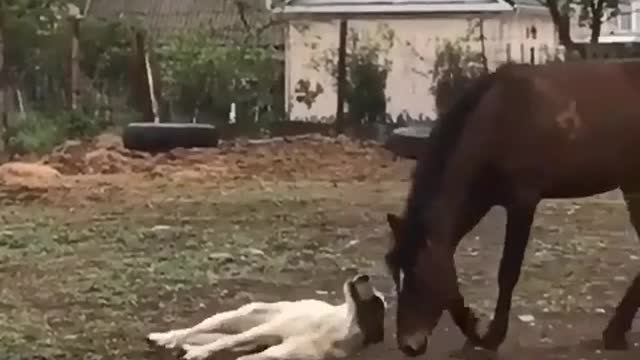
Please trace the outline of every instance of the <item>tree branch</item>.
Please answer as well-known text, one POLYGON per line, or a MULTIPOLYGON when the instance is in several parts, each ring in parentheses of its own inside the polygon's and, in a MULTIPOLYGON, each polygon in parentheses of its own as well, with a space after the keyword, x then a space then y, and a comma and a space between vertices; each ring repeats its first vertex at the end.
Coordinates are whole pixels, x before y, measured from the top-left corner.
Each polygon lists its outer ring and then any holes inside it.
POLYGON ((590 24, 591 33, 590 42, 593 44, 598 43, 602 28, 602 22, 604 6, 607 0, 591 0, 589 5, 591 12, 591 26, 590 24))
POLYGON ((236 0, 234 2, 238 11, 241 23, 243 24, 243 26, 248 33, 251 33, 251 27, 247 19, 246 12, 246 4, 241 0, 236 0))

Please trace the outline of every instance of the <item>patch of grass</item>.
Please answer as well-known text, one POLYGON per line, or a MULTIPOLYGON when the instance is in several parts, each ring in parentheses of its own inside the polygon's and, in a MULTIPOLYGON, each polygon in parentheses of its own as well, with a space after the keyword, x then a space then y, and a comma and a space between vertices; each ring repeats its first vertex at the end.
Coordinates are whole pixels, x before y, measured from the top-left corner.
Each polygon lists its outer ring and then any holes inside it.
POLYGON ((65 132, 61 125, 55 119, 47 117, 38 113, 32 113, 21 119, 17 120, 12 123, 7 131, 6 138, 6 151, 12 154, 17 154, 21 155, 30 153, 43 154, 53 148, 64 140, 65 132))
MULTIPOLYGON (((121 209, 117 204, 97 204, 71 212, 63 207, 45 206, 39 203, 7 205, 0 210, 0 312, 0 354, 10 354, 10 359, 30 359, 35 355, 59 359, 140 359, 145 357, 146 345, 142 340, 146 332, 165 326, 169 321, 186 325, 197 312, 212 313, 215 308, 256 296, 245 292, 252 290, 241 282, 249 280, 267 284, 262 292, 277 298, 291 296, 291 291, 281 294, 278 286, 301 284, 311 281, 329 281, 340 287, 343 269, 369 264, 358 256, 341 252, 350 238, 337 236, 329 218, 339 216, 343 204, 332 199, 285 197, 273 199, 274 194, 263 194, 257 197, 209 196, 187 201, 183 198, 154 203, 153 212, 142 204, 121 209)), ((358 227, 370 232, 366 219, 360 218, 359 223, 348 223, 353 231, 358 227)))

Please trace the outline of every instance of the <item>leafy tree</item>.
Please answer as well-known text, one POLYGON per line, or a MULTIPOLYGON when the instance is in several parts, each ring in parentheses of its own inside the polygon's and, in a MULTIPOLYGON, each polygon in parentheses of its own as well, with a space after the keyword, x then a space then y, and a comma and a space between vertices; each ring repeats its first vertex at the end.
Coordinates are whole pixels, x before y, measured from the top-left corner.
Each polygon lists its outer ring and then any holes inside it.
POLYGON ((619 4, 619 0, 538 0, 548 8, 553 21, 558 31, 559 41, 568 51, 577 51, 584 57, 582 50, 576 45, 571 36, 571 21, 576 11, 578 11, 578 25, 587 27, 591 30, 590 43, 597 43, 601 33, 603 23, 619 14, 618 8, 619 4))
POLYGON ((81 53, 80 66, 83 73, 94 81, 94 85, 102 91, 113 92, 119 91, 127 85, 127 69, 130 60, 132 44, 131 36, 132 30, 129 24, 119 21, 105 21, 91 18, 87 18, 81 23, 80 44, 81 53))
MULTIPOLYGON (((4 150, 15 152, 40 151, 68 138, 75 138, 94 135, 109 124, 94 116, 95 100, 90 96, 81 99, 80 110, 66 113, 64 106, 64 90, 67 79, 70 39, 67 19, 69 3, 81 7, 81 1, 51 0, 47 1, 11 0, 0 2, 0 31, 3 40, 1 84, 18 90, 27 111, 17 118, 6 112, 2 119, 4 150)), ((123 24, 105 23, 89 18, 81 23, 80 44, 80 68, 101 91, 123 82, 126 75, 129 37, 125 35, 126 28, 123 24)), ((90 91, 92 86, 82 86, 90 91)), ((85 95, 95 95, 88 90, 85 95)))
MULTIPOLYGON (((361 34, 351 30, 348 35, 345 64, 346 70, 346 79, 345 100, 348 105, 348 120, 351 125, 358 124, 382 122, 386 121, 386 106, 387 100, 385 92, 387 83, 387 77, 392 65, 387 56, 395 41, 395 33, 385 25, 380 25, 374 35, 366 33, 361 34)), ((317 70, 322 69, 330 74, 337 83, 333 84, 337 87, 338 71, 338 49, 330 49, 318 58, 312 60, 312 66, 317 70)))
MULTIPOLYGON (((16 85, 25 83, 34 84, 47 84, 50 89, 60 89, 62 85, 65 54, 64 37, 62 24, 68 11, 67 4, 74 4, 78 2, 66 0, 51 0, 47 1, 29 0, 9 0, 0 2, 0 31, 3 41, 3 62, 2 73, 3 83, 16 85)), ((33 86, 26 89, 28 96, 38 96, 41 91, 33 86)))
POLYGON ((365 45, 359 48, 348 56, 347 67, 348 79, 346 93, 346 101, 348 105, 348 116, 352 123, 369 123, 384 122, 386 118, 386 103, 387 101, 385 93, 388 73, 390 69, 390 62, 387 60, 383 62, 380 58, 380 51, 378 46, 365 45))
POLYGON ((432 77, 432 84, 430 91, 435 98, 436 106, 436 110, 439 116, 447 111, 457 98, 471 81, 487 72, 482 52, 473 51, 467 46, 468 39, 462 38, 453 42, 448 40, 436 50, 436 59, 430 73, 432 77))

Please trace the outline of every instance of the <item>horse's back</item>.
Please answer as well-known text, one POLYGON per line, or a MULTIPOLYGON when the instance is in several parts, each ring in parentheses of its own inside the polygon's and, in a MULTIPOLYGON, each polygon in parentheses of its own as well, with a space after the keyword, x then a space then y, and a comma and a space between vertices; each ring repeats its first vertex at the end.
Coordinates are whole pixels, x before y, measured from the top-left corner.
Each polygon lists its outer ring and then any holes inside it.
POLYGON ((487 156, 509 176, 527 177, 531 182, 543 188, 546 197, 562 197, 585 196, 614 189, 630 179, 640 178, 640 161, 633 155, 640 143, 640 62, 586 62, 552 64, 539 66, 519 65, 504 66, 497 69, 493 88, 488 91, 484 100, 479 106, 485 107, 475 114, 480 114, 476 122, 494 122, 492 126, 475 126, 476 129, 489 129, 484 136, 493 137, 493 151, 487 156))

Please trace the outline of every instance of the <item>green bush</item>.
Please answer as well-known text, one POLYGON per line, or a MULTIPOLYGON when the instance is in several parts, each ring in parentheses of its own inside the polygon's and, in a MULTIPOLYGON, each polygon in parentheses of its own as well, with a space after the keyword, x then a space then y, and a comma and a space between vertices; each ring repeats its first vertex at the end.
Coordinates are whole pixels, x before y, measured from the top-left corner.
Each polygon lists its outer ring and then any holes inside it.
POLYGON ((80 67, 82 72, 91 79, 98 90, 108 93, 115 93, 127 88, 128 75, 130 56, 132 49, 132 28, 129 24, 119 21, 108 21, 92 18, 86 18, 81 24, 79 44, 81 51, 80 67))
POLYGON ((81 110, 69 112, 62 112, 54 117, 54 121, 58 123, 67 138, 79 139, 88 138, 98 135, 106 126, 101 120, 96 118, 90 114, 81 110))
MULTIPOLYGON (((387 57, 389 50, 393 47, 395 39, 395 33, 385 25, 380 25, 376 30, 375 34, 359 33, 350 28, 348 34, 345 64, 346 68, 346 78, 345 101, 348 106, 348 120, 350 124, 378 123, 386 121, 386 107, 387 99, 385 94, 388 74, 391 68, 392 62, 387 57)), ((311 65, 317 70, 323 70, 331 74, 335 81, 333 85, 337 87, 338 63, 338 49, 330 49, 318 58, 313 60, 311 65)))
POLYGON ((352 123, 364 124, 365 123, 381 123, 385 121, 386 117, 386 105, 387 101, 385 93, 386 87, 386 83, 390 65, 387 63, 380 65, 380 60, 379 56, 380 50, 376 47, 370 47, 366 46, 358 49, 355 53, 350 54, 347 64, 347 72, 348 76, 346 96, 346 101, 348 105, 348 116, 352 123))
POLYGON ((284 66, 282 61, 278 59, 276 50, 248 43, 242 44, 221 44, 206 30, 197 32, 180 34, 167 38, 159 44, 157 51, 162 75, 164 96, 170 102, 173 112, 190 117, 204 113, 207 122, 220 123, 227 120, 231 103, 236 102, 237 119, 238 123, 253 123, 256 118, 261 122, 279 119, 284 116, 283 94, 284 88, 283 84, 284 66))
POLYGON ((65 136, 65 132, 60 127, 58 122, 40 113, 33 113, 27 115, 25 118, 21 119, 7 129, 6 138, 6 150, 10 155, 38 154, 42 154, 47 152, 64 140, 65 136))
POLYGON ((54 147, 68 139, 83 139, 92 137, 98 135, 105 127, 103 122, 85 112, 80 110, 73 112, 61 112, 57 113, 35 112, 28 113, 22 118, 18 118, 12 119, 5 135, 6 146, 5 150, 10 154, 14 155, 35 154, 42 154, 48 152, 54 147))
POLYGON ((430 90, 431 94, 435 96, 436 110, 439 115, 447 111, 457 98, 471 81, 486 72, 483 62, 483 57, 482 53, 471 50, 469 46, 465 44, 466 41, 460 40, 453 42, 446 40, 443 45, 437 48, 436 53, 436 59, 431 72, 433 83, 430 90))

